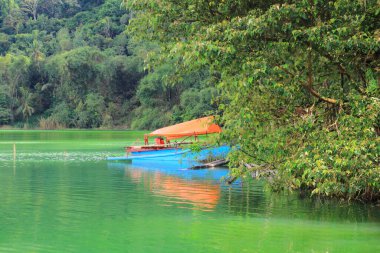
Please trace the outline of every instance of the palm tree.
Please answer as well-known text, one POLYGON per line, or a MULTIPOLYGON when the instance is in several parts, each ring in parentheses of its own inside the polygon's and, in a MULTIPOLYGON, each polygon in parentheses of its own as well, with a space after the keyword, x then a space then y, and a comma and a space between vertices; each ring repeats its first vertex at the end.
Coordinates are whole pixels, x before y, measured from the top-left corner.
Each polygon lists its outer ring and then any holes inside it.
POLYGON ((23 118, 28 122, 29 117, 34 113, 35 109, 31 106, 33 98, 33 94, 28 88, 22 87, 20 89, 20 94, 21 94, 19 102, 20 102, 20 104, 17 110, 18 115, 19 114, 22 113, 23 118))

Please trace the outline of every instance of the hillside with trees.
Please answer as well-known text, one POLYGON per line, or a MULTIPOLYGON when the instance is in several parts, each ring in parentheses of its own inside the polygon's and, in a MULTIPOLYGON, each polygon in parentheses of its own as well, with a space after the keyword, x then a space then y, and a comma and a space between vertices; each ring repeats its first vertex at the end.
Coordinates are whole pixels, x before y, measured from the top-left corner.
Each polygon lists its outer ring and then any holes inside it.
POLYGON ((150 129, 175 122, 201 116, 213 109, 210 102, 215 90, 208 85, 209 73, 203 70, 194 72, 169 86, 167 78, 173 71, 174 61, 153 70, 144 67, 145 56, 157 49, 157 44, 148 42, 135 44, 130 42, 125 30, 132 15, 122 6, 120 0, 0 0, 0 125, 9 125, 17 127, 33 128, 37 127, 49 129, 62 128, 105 128, 118 127, 140 129, 150 129))

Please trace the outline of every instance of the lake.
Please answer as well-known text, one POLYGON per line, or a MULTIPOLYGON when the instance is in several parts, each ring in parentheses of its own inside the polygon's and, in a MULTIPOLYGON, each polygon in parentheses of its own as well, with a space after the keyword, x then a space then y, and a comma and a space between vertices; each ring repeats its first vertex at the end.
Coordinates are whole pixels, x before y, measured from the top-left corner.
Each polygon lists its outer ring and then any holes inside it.
POLYGON ((115 131, 44 131, 2 130, 0 137, 0 252, 161 252, 165 253, 192 252, 314 252, 380 252, 380 207, 375 205, 301 198, 297 194, 271 193, 263 181, 236 182, 229 187, 220 179, 229 173, 225 168, 191 171, 182 166, 165 165, 160 163, 147 166, 104 161, 108 155, 123 155, 123 147, 136 141, 145 132, 115 131), (13 147, 16 143, 16 156, 14 161, 13 147))

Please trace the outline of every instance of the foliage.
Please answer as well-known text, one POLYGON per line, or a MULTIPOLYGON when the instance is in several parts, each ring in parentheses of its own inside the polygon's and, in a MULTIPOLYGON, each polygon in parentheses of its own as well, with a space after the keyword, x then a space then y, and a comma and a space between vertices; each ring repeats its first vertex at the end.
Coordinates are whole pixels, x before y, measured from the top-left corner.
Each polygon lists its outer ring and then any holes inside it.
POLYGON ((37 127, 52 128, 56 125, 60 127, 77 127, 82 128, 123 126, 150 129, 201 115, 204 108, 209 108, 211 95, 208 85, 198 85, 208 78, 203 71, 196 72, 181 80, 172 80, 167 78, 173 71, 173 61, 159 68, 144 70, 143 63, 145 56, 158 48, 155 42, 133 44, 124 31, 132 14, 120 6, 120 0, 93 1, 83 0, 9 0, 0 2, 1 9, 0 22, 0 84, 8 98, 1 108, 1 124, 23 125, 24 121, 31 119, 30 124, 38 124, 37 127), (196 105, 182 102, 196 96, 196 92, 203 93, 200 98, 201 104, 196 105), (164 112, 165 117, 157 119, 157 112, 164 112), (192 95, 188 92, 182 95, 187 89, 192 89, 192 95), (90 106, 97 106, 96 110, 90 106))
POLYGON ((18 108, 17 109, 17 113, 22 115, 23 118, 27 120, 34 112, 36 110, 32 107, 33 95, 27 88, 21 86, 20 91, 21 94, 19 102, 20 104, 18 108))
MULTIPOLYGON (((20 100, 24 102, 23 97, 20 97, 20 93, 23 95, 24 87, 28 85, 28 81, 29 69, 31 62, 29 58, 21 55, 8 54, 4 56, 0 56, 0 74, 1 82, 0 84, 2 87, 3 92, 8 99, 2 101, 4 105, 10 113, 10 122, 13 123, 17 115, 16 111, 20 100)), ((29 108, 24 108, 27 115, 31 111, 33 111, 29 108)), ((30 102, 31 98, 30 96, 27 101, 30 102)))
POLYGON ((103 120, 102 117, 102 113, 104 110, 105 105, 104 103, 104 99, 101 95, 92 93, 91 93, 86 96, 86 100, 82 103, 80 102, 75 110, 77 117, 77 127, 82 128, 95 128, 100 126, 103 120))
POLYGON ((47 120, 52 122, 51 126, 52 125, 61 125, 65 127, 71 127, 75 126, 74 114, 70 107, 66 102, 62 102, 54 107, 52 111, 51 116, 48 117, 47 120))
POLYGON ((238 1, 210 1, 188 0, 181 1, 127 0, 124 5, 135 13, 127 30, 135 41, 156 41, 161 47, 146 56, 147 68, 157 68, 172 59, 176 59, 176 67, 169 79, 177 80, 182 76, 195 71, 208 69, 217 83, 218 97, 214 99, 219 106, 219 120, 225 130, 221 139, 240 147, 231 157, 233 173, 240 175, 247 170, 240 161, 272 167, 277 170, 282 187, 304 189, 314 194, 374 200, 380 197, 379 177, 380 173, 379 154, 379 48, 379 1, 318 0, 314 1, 262 1, 244 0, 238 1))
POLYGON ((9 124, 11 119, 11 113, 7 105, 9 104, 7 95, 3 92, 0 91, 0 124, 3 125, 9 124))

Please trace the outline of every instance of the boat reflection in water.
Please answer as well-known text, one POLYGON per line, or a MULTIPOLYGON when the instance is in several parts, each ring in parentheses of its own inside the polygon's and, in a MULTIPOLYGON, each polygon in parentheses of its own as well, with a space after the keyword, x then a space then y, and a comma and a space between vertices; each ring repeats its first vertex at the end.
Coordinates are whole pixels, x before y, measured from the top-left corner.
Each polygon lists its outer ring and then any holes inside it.
POLYGON ((185 169, 189 164, 174 162, 168 162, 157 164, 157 162, 150 164, 145 162, 140 164, 112 163, 108 163, 108 167, 114 169, 120 169, 124 170, 124 175, 138 184, 142 184, 144 188, 159 197, 163 197, 161 205, 168 206, 175 206, 179 208, 187 208, 205 211, 212 211, 217 205, 221 197, 221 183, 220 179, 228 173, 228 169, 218 168, 211 170, 191 170, 185 169))

